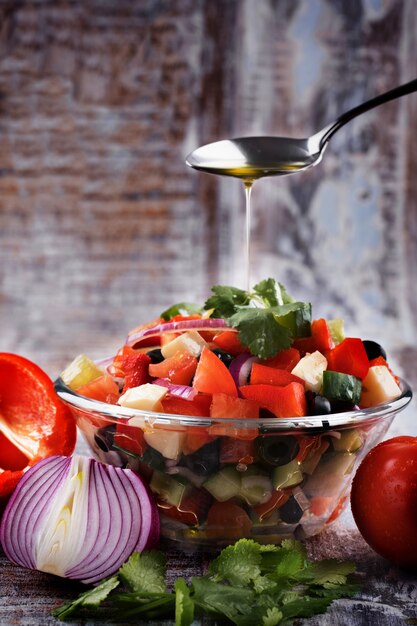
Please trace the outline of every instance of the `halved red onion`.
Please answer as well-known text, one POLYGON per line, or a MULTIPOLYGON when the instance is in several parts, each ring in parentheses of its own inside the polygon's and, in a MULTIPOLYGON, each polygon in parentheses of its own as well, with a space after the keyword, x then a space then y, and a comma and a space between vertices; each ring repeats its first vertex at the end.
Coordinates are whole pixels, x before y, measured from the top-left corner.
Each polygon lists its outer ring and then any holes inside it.
POLYGON ((90 458, 75 455, 71 457, 54 456, 46 458, 28 470, 18 484, 6 508, 0 527, 0 538, 4 551, 10 560, 20 565, 88 583, 94 583, 116 572, 133 552, 155 547, 159 538, 159 517, 155 503, 147 487, 134 471, 102 464, 90 458))
POLYGON ((173 384, 173 383, 166 379, 159 378, 152 381, 152 383, 164 387, 168 389, 170 394, 176 397, 181 398, 185 400, 193 400, 196 395, 197 395, 197 391, 192 387, 184 385, 173 384))
POLYGON ((245 352, 240 354, 235 358, 231 362, 229 368, 230 373, 235 381, 237 387, 243 386, 248 383, 249 376, 253 363, 259 361, 258 357, 252 355, 249 353, 245 352))
MULTIPOLYGON (((227 326, 226 320, 219 318, 209 318, 207 319, 203 319, 179 321, 159 324, 151 328, 143 329, 128 334, 125 344, 131 346, 138 344, 143 339, 161 335, 167 333, 183 332, 189 330, 194 330, 198 331, 203 330, 224 330, 227 326)), ((231 332, 235 330, 230 327, 231 332)))

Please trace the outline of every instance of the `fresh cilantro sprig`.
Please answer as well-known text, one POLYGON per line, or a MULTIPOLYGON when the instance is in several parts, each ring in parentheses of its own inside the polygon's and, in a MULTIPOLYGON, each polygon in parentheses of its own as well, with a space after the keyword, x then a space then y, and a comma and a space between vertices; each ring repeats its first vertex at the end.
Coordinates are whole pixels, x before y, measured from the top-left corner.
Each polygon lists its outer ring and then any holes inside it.
POLYGON ((224 549, 210 564, 207 575, 192 578, 190 585, 181 577, 176 579, 172 593, 166 589, 166 562, 162 553, 155 551, 134 554, 120 569, 117 575, 105 580, 73 601, 65 604, 54 611, 55 618, 63 620, 77 615, 128 621, 137 619, 150 620, 173 619, 176 626, 190 626, 196 614, 207 613, 219 618, 225 618, 237 626, 289 626, 297 618, 323 613, 334 600, 356 594, 359 586, 348 579, 355 570, 354 564, 330 559, 313 562, 308 559, 305 548, 301 543, 293 540, 284 540, 280 547, 273 545, 262 545, 250 539, 242 539, 224 549))
POLYGON ((311 331, 311 304, 296 301, 290 296, 282 284, 272 278, 268 278, 255 285, 252 291, 246 291, 234 287, 217 285, 212 288, 213 295, 207 299, 204 306, 205 310, 210 310, 213 317, 225 318, 229 326, 238 329, 240 342, 247 347, 254 355, 264 359, 272 357, 280 351, 289 348, 294 336, 308 336, 311 331))

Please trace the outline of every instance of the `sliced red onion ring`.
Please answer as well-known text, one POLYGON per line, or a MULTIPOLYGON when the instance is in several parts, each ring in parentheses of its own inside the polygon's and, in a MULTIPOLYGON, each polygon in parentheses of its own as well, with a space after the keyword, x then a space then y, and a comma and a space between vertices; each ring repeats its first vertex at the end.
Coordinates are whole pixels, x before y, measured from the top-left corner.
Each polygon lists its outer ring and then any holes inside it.
POLYGON ((185 400, 193 400, 198 392, 192 387, 184 385, 178 385, 172 383, 166 379, 159 378, 152 381, 152 383, 164 387, 166 387, 171 395, 181 398, 185 400))
POLYGON ((248 383, 249 376, 253 363, 259 361, 258 357, 253 356, 249 353, 245 352, 240 354, 235 358, 234 358, 230 364, 229 370, 235 382, 237 387, 243 386, 248 383))
POLYGON ((135 550, 141 551, 156 546, 159 538, 159 517, 155 503, 147 487, 133 471, 103 464, 89 458, 75 455, 71 457, 48 457, 29 469, 18 484, 5 510, 0 528, 0 538, 4 551, 10 560, 20 565, 88 583, 93 583, 116 572, 135 550))
MULTIPOLYGON (((194 330, 198 331, 203 330, 224 330, 225 328, 229 329, 225 320, 220 318, 209 318, 207 319, 202 319, 171 322, 157 325, 151 328, 143 329, 136 332, 129 333, 125 343, 125 345, 133 346, 143 339, 167 333, 180 332, 190 330, 194 330)), ((230 328, 231 331, 237 332, 234 328, 230 328)))

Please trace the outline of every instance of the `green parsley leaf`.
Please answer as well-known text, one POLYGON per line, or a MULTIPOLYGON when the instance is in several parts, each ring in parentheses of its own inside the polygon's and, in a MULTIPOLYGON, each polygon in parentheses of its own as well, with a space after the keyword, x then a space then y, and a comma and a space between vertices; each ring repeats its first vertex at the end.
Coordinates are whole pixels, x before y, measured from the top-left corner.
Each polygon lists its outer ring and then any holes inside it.
POLYGON ((130 591, 134 592, 157 593, 164 593, 166 590, 165 578, 166 574, 166 563, 164 555, 160 552, 156 551, 146 551, 142 555, 137 552, 133 553, 125 564, 119 569, 119 575, 121 580, 130 591))
POLYGON ((275 309, 261 309, 249 307, 242 307, 233 315, 229 318, 228 323, 239 331, 239 338, 242 343, 249 348, 252 354, 264 359, 272 357, 279 351, 291 347, 291 332, 286 328, 277 322, 275 316, 276 314, 275 309))
POLYGON ((53 615, 58 619, 63 620, 67 619, 69 616, 83 608, 95 609, 107 598, 111 591, 115 589, 119 584, 118 577, 112 577, 102 581, 95 587, 87 591, 80 594, 74 601, 65 603, 53 611, 53 615))
POLYGON ((204 308, 207 310, 213 309, 212 317, 217 318, 217 317, 227 319, 235 313, 236 307, 249 304, 250 298, 250 294, 243 290, 233 287, 216 285, 212 287, 213 295, 205 303, 204 308))
POLYGON ((268 608, 265 615, 262 619, 262 626, 276 626, 282 622, 283 618, 283 613, 276 607, 268 608))
POLYGON ((307 571, 307 572, 313 576, 313 584, 322 585, 328 588, 339 585, 345 585, 348 575, 355 572, 355 565, 350 561, 341 562, 334 559, 325 559, 311 564, 307 571))
POLYGON ((174 317, 178 315, 186 316, 196 314, 201 314, 202 310, 201 306, 194 303, 185 302, 181 302, 173 305, 169 308, 160 314, 160 317, 166 321, 170 320, 174 317))
POLYGON ((190 590, 182 577, 175 580, 175 592, 176 596, 175 611, 175 626, 191 626, 194 618, 194 603, 190 596, 190 590))

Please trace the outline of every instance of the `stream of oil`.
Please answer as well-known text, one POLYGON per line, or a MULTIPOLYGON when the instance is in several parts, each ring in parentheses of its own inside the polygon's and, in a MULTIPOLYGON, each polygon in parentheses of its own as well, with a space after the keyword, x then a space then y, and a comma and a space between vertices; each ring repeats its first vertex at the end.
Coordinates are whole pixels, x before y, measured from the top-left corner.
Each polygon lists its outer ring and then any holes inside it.
POLYGON ((294 163, 284 164, 280 163, 279 166, 268 168, 251 165, 247 165, 239 167, 221 166, 217 164, 211 168, 209 164, 200 168, 196 168, 210 173, 238 178, 243 181, 245 193, 245 238, 244 261, 244 274, 246 288, 249 292, 251 285, 251 235, 252 207, 251 202, 252 190, 254 182, 262 178, 274 176, 281 176, 299 171, 304 168, 302 164, 298 165, 294 163))

